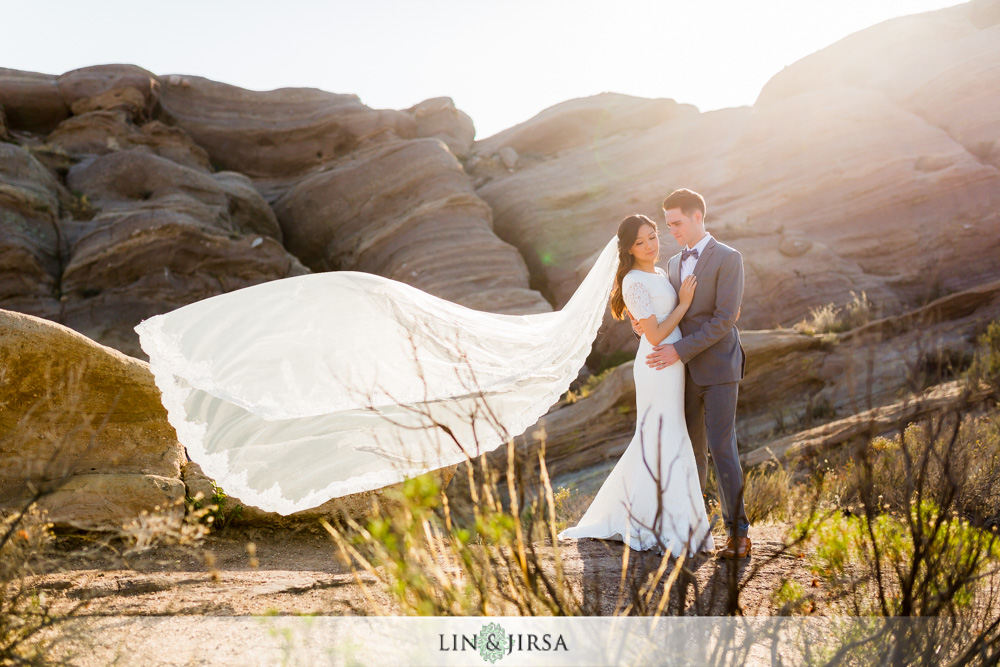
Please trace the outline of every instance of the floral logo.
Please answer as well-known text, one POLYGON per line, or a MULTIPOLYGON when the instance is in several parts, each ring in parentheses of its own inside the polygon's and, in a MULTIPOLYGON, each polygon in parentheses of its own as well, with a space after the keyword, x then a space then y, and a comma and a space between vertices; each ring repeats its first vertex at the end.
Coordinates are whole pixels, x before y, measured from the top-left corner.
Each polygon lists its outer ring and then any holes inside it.
POLYGON ((480 655, 483 659, 493 663, 502 658, 509 647, 509 640, 505 631, 498 623, 490 623, 483 626, 478 636, 478 646, 480 655))

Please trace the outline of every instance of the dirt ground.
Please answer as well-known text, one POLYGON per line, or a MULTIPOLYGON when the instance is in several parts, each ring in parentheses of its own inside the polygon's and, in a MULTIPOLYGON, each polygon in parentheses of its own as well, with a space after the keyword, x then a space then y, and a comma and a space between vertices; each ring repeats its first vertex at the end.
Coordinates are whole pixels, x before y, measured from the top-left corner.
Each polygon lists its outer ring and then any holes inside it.
MULTIPOLYGON (((111 552, 57 559, 49 572, 40 575, 34 584, 58 610, 82 603, 77 612, 81 637, 63 644, 77 666, 147 663, 149 653, 157 654, 156 663, 174 664, 242 664, 251 647, 234 644, 232 634, 253 634, 231 629, 224 621, 247 617, 344 616, 398 615, 399 609, 371 575, 357 575, 338 562, 329 536, 306 533, 227 530, 210 536, 199 550, 160 546, 124 562, 111 552), (254 565, 246 545, 252 540, 257 561, 254 565)), ((780 554, 787 527, 784 523, 752 527, 753 557, 737 563, 700 555, 689 563, 692 576, 686 586, 676 585, 667 614, 678 614, 682 588, 687 615, 725 615, 730 611, 727 592, 732 576, 744 585, 738 601, 743 615, 760 616, 775 613, 773 597, 783 578, 793 577, 807 590, 813 580, 803 557, 795 553, 780 554)), ((611 615, 622 606, 619 599, 623 545, 613 541, 586 540, 560 542, 565 575, 589 615, 611 615)), ((631 552, 626 586, 633 585, 661 564, 659 554, 631 552)), ((279 648, 271 647, 271 658, 249 662, 270 665, 279 648)), ((551 548, 545 548, 542 559, 551 557, 551 548)))
MULTIPOLYGON (((370 574, 357 575, 337 560, 329 537, 305 532, 248 535, 232 528, 219 535, 209 536, 200 550, 160 546, 124 562, 114 554, 59 559, 34 584, 61 607, 86 599, 84 614, 143 615, 256 615, 275 614, 344 615, 399 614, 398 608, 370 574), (246 543, 253 541, 257 564, 252 564, 246 543)), ((751 558, 734 563, 705 556, 696 557, 689 565, 693 575, 686 599, 687 614, 726 615, 729 578, 736 576, 745 586, 738 600, 744 615, 765 615, 773 612, 772 596, 784 577, 793 577, 806 587, 813 581, 803 560, 796 554, 779 554, 787 525, 775 524, 753 527, 754 550, 751 558)), ((624 546, 617 541, 583 540, 559 543, 566 577, 591 615, 610 615, 616 612, 624 546)), ((626 586, 640 580, 642 572, 656 569, 661 562, 658 554, 632 551, 626 586)), ((551 559, 551 548, 541 548, 543 559, 551 559)), ((675 614, 679 600, 671 603, 675 614)))

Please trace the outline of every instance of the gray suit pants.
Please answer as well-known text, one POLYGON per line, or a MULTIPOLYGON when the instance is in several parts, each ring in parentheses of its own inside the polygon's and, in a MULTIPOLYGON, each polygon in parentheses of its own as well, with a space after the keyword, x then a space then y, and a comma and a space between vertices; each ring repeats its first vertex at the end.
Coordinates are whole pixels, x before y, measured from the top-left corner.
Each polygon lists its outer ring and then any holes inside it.
POLYGON ((744 503, 744 477, 739 461, 735 428, 735 418, 738 393, 738 382, 703 386, 696 384, 686 372, 685 403, 685 417, 695 456, 701 487, 704 493, 707 479, 708 452, 711 452, 718 482, 722 514, 729 536, 747 536, 749 525, 744 503))

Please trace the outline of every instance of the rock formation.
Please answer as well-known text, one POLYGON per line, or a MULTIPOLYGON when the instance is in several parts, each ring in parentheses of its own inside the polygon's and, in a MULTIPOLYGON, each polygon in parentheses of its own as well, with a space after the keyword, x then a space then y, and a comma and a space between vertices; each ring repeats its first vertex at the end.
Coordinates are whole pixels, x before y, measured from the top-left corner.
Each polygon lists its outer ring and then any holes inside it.
POLYGON ((0 142, 0 306, 31 312, 53 319, 58 316, 59 306, 55 295, 60 269, 60 233, 58 224, 61 188, 56 178, 26 150, 15 145, 0 142))
MULTIPOLYGON (((748 328, 787 326, 807 316, 811 307, 828 302, 845 304, 851 291, 864 291, 888 315, 918 306, 936 296, 1000 277, 1000 263, 996 263, 1000 178, 992 142, 1000 128, 994 109, 1000 102, 996 63, 1000 60, 1000 30, 987 2, 976 2, 936 12, 889 21, 861 32, 785 69, 768 84, 756 105, 701 114, 671 103, 606 95, 561 104, 516 127, 475 144, 468 164, 480 195, 492 206, 497 234, 520 248, 534 282, 558 308, 569 298, 594 250, 607 241, 623 216, 636 211, 660 218, 661 199, 675 187, 693 187, 709 198, 708 230, 743 253, 747 279, 741 326, 748 328), (507 168, 499 154, 508 147, 517 152, 516 168, 507 168)), ((612 335, 606 352, 628 340, 612 335)), ((672 239, 665 240, 664 255, 675 253, 672 239)))
MULTIPOLYGON (((765 438, 774 431, 868 410, 963 364, 984 321, 1000 316, 997 282, 1000 278, 1000 118, 1000 13, 995 2, 976 0, 965 5, 882 23, 807 57, 773 77, 754 106, 703 113, 689 105, 609 94, 565 102, 493 137, 475 143, 473 122, 447 98, 430 99, 405 110, 371 110, 355 96, 301 88, 255 92, 189 75, 157 75, 132 65, 103 65, 55 75, 0 69, 0 308, 48 318, 133 356, 142 356, 132 328, 142 319, 209 296, 310 271, 361 270, 397 279, 470 307, 509 313, 540 313, 565 304, 624 215, 638 211, 659 219, 661 199, 675 187, 693 187, 709 197, 708 230, 745 256, 746 288, 740 324, 750 357, 740 405, 741 442, 765 438), (819 305, 847 303, 853 293, 866 292, 880 320, 839 335, 805 336, 786 329, 819 305)), ((74 434, 69 398, 86 407, 87 423, 114 409, 107 378, 114 377, 147 403, 154 398, 145 367, 56 326, 4 312, 0 324, 3 382, 19 398, 0 407, 0 425, 17 425, 32 401, 50 401, 54 429, 74 434), (42 351, 62 357, 47 378, 42 351), (63 387, 81 377, 92 383, 83 394, 63 387)), ((85 470, 89 454, 77 445, 70 482, 61 489, 94 516, 121 517, 135 509, 100 502, 123 483, 142 504, 178 496, 179 471, 148 465, 145 446, 176 462, 178 449, 149 403, 134 431, 116 430, 125 444, 149 437, 131 456, 112 454, 111 465, 85 470)), ((546 416, 553 475, 586 467, 615 456, 632 433, 630 367, 616 369, 590 396, 546 416)), ((627 325, 608 322, 596 343, 602 361, 636 349, 627 325)), ((44 480, 36 469, 24 469, 24 480, 44 480)), ((204 484, 193 467, 186 469, 193 485, 204 484)), ((518 444, 530 450, 532 429, 518 444)), ((664 258, 675 250, 667 237, 664 258)))
POLYGON ((375 273, 416 286, 431 293, 473 308, 518 314, 549 311, 550 307, 536 291, 528 289, 528 271, 516 250, 493 235, 489 208, 474 192, 460 164, 442 142, 431 138, 386 143, 360 150, 330 168, 303 179, 275 202, 275 210, 285 233, 287 248, 315 271, 357 270, 375 273))
POLYGON ((185 488, 179 476, 184 453, 162 407, 158 391, 145 363, 103 346, 63 326, 26 315, 0 309, 0 432, 4 433, 0 455, 0 502, 7 509, 17 508, 37 490, 50 491, 40 501, 53 523, 85 528, 113 528, 157 506, 177 517, 184 509, 173 505, 184 500, 185 488))
MULTIPOLYGON (((0 512, 20 509, 38 491, 44 491, 39 504, 57 526, 116 531, 144 512, 161 512, 179 522, 185 497, 201 492, 207 505, 214 492, 211 481, 186 456, 160 402, 160 395, 146 363, 99 344, 67 327, 20 313, 0 310, 0 462, 0 512)), ((360 517, 370 512, 373 497, 390 502, 396 486, 330 500, 321 506, 285 517, 246 506, 239 519, 247 525, 297 527, 345 515, 360 517)), ((236 497, 228 498, 224 509, 230 512, 243 503, 236 497)), ((439 471, 446 485, 453 472, 452 468, 439 471)))
POLYGON ((447 98, 431 99, 403 111, 369 109, 355 97, 302 88, 256 93, 192 76, 157 76, 135 66, 109 65, 82 69, 56 76, 0 69, 0 105, 4 110, 2 135, 12 143, 0 144, 0 228, 7 232, 0 237, 0 306, 56 320, 131 355, 143 356, 132 328, 142 319, 220 293, 279 278, 317 270, 363 270, 398 279, 468 306, 516 313, 547 311, 551 306, 528 286, 527 268, 515 249, 493 235, 490 208, 477 197, 458 159, 469 155, 474 135, 472 121, 447 98), (268 200, 279 200, 280 224, 268 200))

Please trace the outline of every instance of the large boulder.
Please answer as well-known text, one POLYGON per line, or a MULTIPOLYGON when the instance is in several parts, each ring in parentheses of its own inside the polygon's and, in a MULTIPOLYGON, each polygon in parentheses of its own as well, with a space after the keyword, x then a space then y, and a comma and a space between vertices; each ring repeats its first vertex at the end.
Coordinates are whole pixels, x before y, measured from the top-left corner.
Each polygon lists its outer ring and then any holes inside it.
POLYGON ((84 528, 115 528, 157 506, 178 518, 184 508, 173 505, 184 499, 185 487, 179 476, 184 453, 160 403, 159 392, 145 363, 98 344, 64 326, 22 314, 0 309, 0 429, 5 435, 0 452, 0 506, 14 509, 31 497, 35 489, 47 491, 40 501, 54 523, 84 528))
POLYGON ((76 115, 92 111, 118 109, 125 110, 134 120, 144 120, 150 117, 159 97, 160 84, 155 75, 135 65, 109 64, 82 68, 65 73, 59 77, 58 86, 64 101, 76 115))
POLYGON ((468 115, 456 108, 451 98, 442 97, 426 100, 407 110, 416 119, 416 136, 421 137, 431 137, 441 139, 458 159, 466 159, 470 154, 475 134, 475 130, 472 119, 468 115))
POLYGON ((71 111, 59 88, 59 76, 18 70, 0 67, 0 103, 3 107, 9 129, 33 132, 47 133, 70 115, 71 111))
MULTIPOLYGON (((161 513, 178 523, 184 513, 183 499, 202 494, 204 504, 211 503, 216 487, 186 455, 160 401, 160 394, 146 363, 99 344, 66 327, 27 315, 0 309, 0 432, 5 433, 0 449, 0 513, 20 510, 37 492, 42 492, 39 504, 56 526, 117 531, 144 513, 161 513)), ((318 528, 317 519, 364 518, 372 513, 372 501, 391 502, 401 484, 334 499, 318 507, 285 516, 244 505, 239 498, 228 498, 223 510, 227 513, 242 505, 241 523, 268 528, 318 528)), ((445 486, 455 470, 452 466, 437 472, 445 486)))
POLYGON ((516 250, 493 235, 489 208, 474 192, 457 158, 437 138, 385 143, 358 151, 330 168, 302 180, 274 203, 288 249, 315 271, 354 270, 374 273, 408 283, 443 298, 477 309, 518 314, 549 311, 550 307, 538 293, 529 289, 527 269, 516 250))

